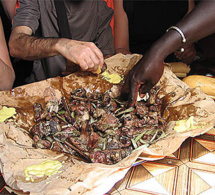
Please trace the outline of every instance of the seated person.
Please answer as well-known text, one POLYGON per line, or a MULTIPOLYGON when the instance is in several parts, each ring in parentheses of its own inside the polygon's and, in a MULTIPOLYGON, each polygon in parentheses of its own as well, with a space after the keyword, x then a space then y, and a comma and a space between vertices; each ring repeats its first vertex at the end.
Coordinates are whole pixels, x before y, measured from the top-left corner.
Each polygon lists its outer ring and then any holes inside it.
POLYGON ((12 88, 15 77, 14 71, 11 63, 9 55, 8 50, 5 39, 4 34, 2 22, 1 17, 1 12, 2 10, 0 8, 0 90, 7 90, 12 88))
MULTIPOLYGON (((128 53, 133 53, 144 54, 151 46, 155 41, 165 33, 168 28, 176 23, 192 10, 194 6, 193 0, 178 1, 172 0, 163 1, 163 0, 152 1, 148 0, 133 1, 119 0, 114 0, 114 8, 115 28, 114 39, 115 49, 116 53, 120 52, 125 54, 128 53)), ((175 52, 175 56, 174 54, 169 55, 165 60, 166 62, 181 61, 189 64, 195 59, 196 53, 194 45, 191 44, 185 48, 184 52, 175 52)))
POLYGON ((41 0, 20 0, 20 6, 16 11, 16 15, 14 18, 11 36, 9 42, 10 52, 13 57, 15 57, 27 60, 35 60, 32 73, 28 81, 29 83, 61 75, 63 71, 65 71, 68 61, 78 64, 83 71, 95 71, 99 66, 102 67, 104 62, 104 57, 107 55, 112 55, 114 52, 112 31, 110 25, 110 21, 113 14, 113 10, 107 6, 106 2, 102 0, 90 1, 86 0, 80 1, 65 1, 66 14, 68 19, 69 29, 71 33, 72 39, 64 38, 60 37, 54 0, 47 1, 41 0))

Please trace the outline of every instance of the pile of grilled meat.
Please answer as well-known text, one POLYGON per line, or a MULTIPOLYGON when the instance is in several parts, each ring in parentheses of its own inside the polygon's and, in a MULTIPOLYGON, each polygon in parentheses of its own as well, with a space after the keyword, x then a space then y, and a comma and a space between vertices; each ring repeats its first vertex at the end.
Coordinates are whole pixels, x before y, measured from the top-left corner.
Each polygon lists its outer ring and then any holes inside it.
POLYGON ((74 155, 80 156, 89 162, 95 162, 107 164, 114 164, 120 161, 129 155, 136 148, 142 145, 149 145, 161 137, 166 136, 163 130, 166 126, 166 122, 162 119, 159 104, 151 104, 147 101, 143 100, 137 103, 135 107, 127 108, 125 102, 115 98, 111 98, 109 92, 101 93, 96 93, 88 95, 85 89, 81 88, 71 92, 71 99, 67 102, 65 98, 61 98, 61 103, 49 101, 43 108, 40 104, 35 103, 34 108, 36 124, 31 129, 31 133, 33 137, 35 147, 49 149, 74 155))

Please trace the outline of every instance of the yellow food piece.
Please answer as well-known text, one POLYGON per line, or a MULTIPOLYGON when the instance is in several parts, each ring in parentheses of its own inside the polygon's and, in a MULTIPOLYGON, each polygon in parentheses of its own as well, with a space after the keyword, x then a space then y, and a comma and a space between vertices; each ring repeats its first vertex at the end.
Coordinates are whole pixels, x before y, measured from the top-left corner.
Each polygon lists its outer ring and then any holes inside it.
POLYGON ((0 122, 3 122, 7 119, 11 117, 16 114, 16 112, 15 108, 9 108, 5 106, 3 106, 3 107, 0 111, 0 122))
POLYGON ((202 128, 202 127, 207 124, 203 122, 199 123, 197 123, 194 121, 194 117, 192 115, 190 118, 186 120, 182 120, 176 121, 176 123, 174 129, 177 132, 182 132, 187 131, 198 128, 202 128))
POLYGON ((101 74, 105 80, 106 80, 111 83, 116 84, 120 83, 121 82, 123 78, 118 74, 114 73, 113 74, 109 73, 107 70, 105 71, 101 74))
POLYGON ((101 70, 100 65, 96 71, 91 71, 95 74, 100 74, 101 72, 101 70))
POLYGON ((47 176, 51 177, 50 176, 54 174, 59 173, 59 169, 62 167, 62 163, 58 161, 51 160, 47 160, 37 165, 30 166, 25 168, 25 172, 26 180, 29 181, 34 181, 33 176, 40 177, 47 176))

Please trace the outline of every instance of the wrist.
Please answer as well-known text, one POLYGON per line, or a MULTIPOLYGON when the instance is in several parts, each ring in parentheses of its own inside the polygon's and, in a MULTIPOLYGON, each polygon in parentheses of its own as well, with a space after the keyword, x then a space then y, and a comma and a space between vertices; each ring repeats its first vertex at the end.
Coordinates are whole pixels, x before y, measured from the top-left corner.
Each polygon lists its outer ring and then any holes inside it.
POLYGON ((56 55, 61 55, 66 52, 66 46, 69 40, 65 38, 58 38, 56 42, 54 43, 53 47, 54 51, 58 54, 56 55))
POLYGON ((159 40, 154 43, 152 47, 153 51, 156 51, 157 55, 161 58, 164 59, 170 54, 175 51, 180 49, 182 47, 183 43, 181 41, 181 37, 178 33, 177 31, 171 30, 170 31, 164 34, 159 40))

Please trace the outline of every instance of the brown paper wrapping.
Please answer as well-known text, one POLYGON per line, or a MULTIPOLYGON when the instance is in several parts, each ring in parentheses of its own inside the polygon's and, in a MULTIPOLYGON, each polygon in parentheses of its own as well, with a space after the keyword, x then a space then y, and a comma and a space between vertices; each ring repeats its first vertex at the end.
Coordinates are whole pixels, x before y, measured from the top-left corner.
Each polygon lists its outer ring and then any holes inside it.
MULTIPOLYGON (((169 123, 166 132, 167 136, 151 145, 147 148, 144 146, 134 150, 132 154, 120 162, 114 165, 107 165, 95 163, 86 163, 79 159, 66 154, 58 153, 53 151, 41 149, 36 149, 32 147, 32 141, 28 133, 29 128, 33 125, 33 103, 38 102, 43 104, 50 100, 60 100, 61 96, 69 97, 70 91, 79 87, 84 87, 89 92, 93 92, 98 91, 103 92, 110 88, 113 96, 119 95, 120 85, 113 85, 102 79, 100 75, 94 75, 90 73, 76 73, 63 78, 58 77, 16 88, 12 90, 0 92, 0 106, 16 107, 17 113, 17 118, 16 123, 0 124, 0 148, 1 172, 8 186, 18 194, 25 192, 35 195, 80 194, 103 194, 110 190, 115 183, 124 177, 127 172, 134 162, 139 158, 147 160, 152 160, 159 159, 174 152, 186 138, 196 136, 204 133, 213 128, 215 121, 215 105, 214 101, 198 89, 191 89, 183 82, 176 77, 168 67, 165 67, 164 73, 161 79, 155 87, 157 88, 157 96, 164 100, 164 116, 169 123), (29 166, 41 163, 47 159, 58 160, 62 162, 63 166, 60 172, 48 178, 44 177, 31 182, 25 180, 24 169, 29 166), (173 130, 174 125, 176 120, 186 119, 193 115, 196 122, 207 122, 204 128, 178 133, 173 130)), ((113 73, 117 72, 122 75, 126 75, 133 66, 142 57, 139 55, 126 55, 118 54, 106 60, 109 71, 113 73)))

